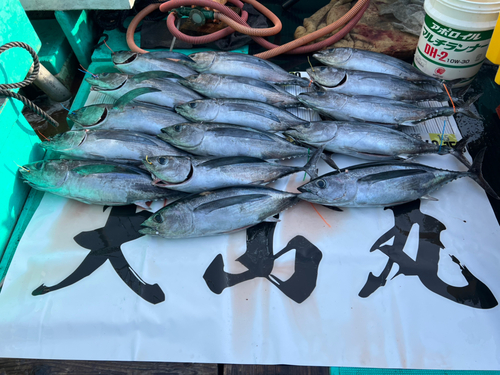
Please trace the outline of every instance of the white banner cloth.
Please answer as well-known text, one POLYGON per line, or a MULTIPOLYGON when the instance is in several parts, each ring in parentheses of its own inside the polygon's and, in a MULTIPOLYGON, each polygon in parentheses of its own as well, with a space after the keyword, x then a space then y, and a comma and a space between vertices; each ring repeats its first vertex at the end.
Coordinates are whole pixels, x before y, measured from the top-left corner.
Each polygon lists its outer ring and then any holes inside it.
MULTIPOLYGON (((371 253, 371 246, 397 223, 392 209, 344 209, 343 213, 315 206, 324 221, 309 203, 302 202, 281 214, 274 233, 274 256, 297 236, 302 236, 321 252, 310 261, 317 264, 317 280, 310 262, 306 278, 299 262, 295 267, 296 249, 271 261, 272 271, 253 266, 253 271, 269 277, 253 277, 226 288, 219 294, 212 292, 203 276, 220 253, 225 266, 219 273, 241 274, 250 270, 236 260, 247 251, 246 231, 204 238, 171 240, 144 236, 123 244, 120 249, 136 275, 150 285, 158 284, 165 296, 163 302, 150 303, 130 289, 107 260, 89 275, 69 286, 40 295, 32 295, 42 284, 49 287, 60 283, 80 265, 90 252, 74 240, 81 232, 98 230, 105 226, 111 211, 100 206, 90 206, 46 193, 15 254, 0 295, 0 356, 22 358, 158 361, 257 364, 280 364, 396 368, 500 370, 500 307, 494 303, 500 296, 500 229, 484 191, 471 178, 460 178, 432 194, 440 201, 422 201, 419 216, 423 221, 413 225, 407 239, 400 229, 385 244, 395 249, 397 240, 404 239, 404 248, 393 252, 395 262, 384 285, 369 291, 364 288, 370 273, 379 276, 390 260, 380 249, 382 243, 371 253), (300 276, 299 285, 312 286, 312 293, 301 303, 294 301, 301 297, 272 283, 282 284, 295 272, 300 276), (458 262, 474 275, 467 291, 453 289, 467 285, 458 262), (481 300, 458 301, 469 292, 479 291, 481 295, 493 294, 481 300), (433 238, 418 238, 422 226, 436 227, 433 238), (443 281, 425 286, 421 279, 443 281), (416 268, 401 270, 402 263, 416 268), (432 268, 423 270, 421 260, 432 268), (456 295, 455 301, 444 295, 456 295), (439 267, 433 274, 432 265, 439 267), (406 273, 395 276, 398 270, 406 273)), ((465 170, 453 157, 432 155, 416 161, 442 168, 465 170)), ((275 188, 291 191, 303 183, 303 173, 274 183, 275 188)), ((340 156, 335 158, 341 168, 360 162, 356 159, 340 156)), ((97 241, 106 242, 105 235, 93 232, 97 241)), ((409 216, 400 213, 399 222, 402 226, 409 216)), ((288 161, 301 166, 305 159, 288 161)), ((323 163, 321 172, 329 171, 323 163)))

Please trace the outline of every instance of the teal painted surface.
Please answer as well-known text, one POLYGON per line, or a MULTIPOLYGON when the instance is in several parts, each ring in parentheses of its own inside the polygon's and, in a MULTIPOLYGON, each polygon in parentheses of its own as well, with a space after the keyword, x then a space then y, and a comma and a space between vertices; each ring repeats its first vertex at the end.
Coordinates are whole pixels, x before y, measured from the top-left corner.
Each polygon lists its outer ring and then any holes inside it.
MULTIPOLYGON (((0 159, 0 258, 3 257, 5 248, 15 225, 20 215, 30 188, 19 179, 17 172, 18 168, 15 163, 24 164, 42 158, 43 154, 41 148, 35 146, 39 139, 21 113, 24 104, 14 99, 0 100, 0 159)), ((18 0, 1 1, 0 14, 0 45, 13 41, 21 41, 29 44, 37 51, 41 48, 41 43, 18 0)), ((32 63, 31 55, 23 49, 14 48, 0 54, 0 83, 11 83, 18 82, 24 79, 32 63)))
POLYGON ((6 274, 18 245, 32 217, 39 205, 44 193, 35 189, 31 189, 25 203, 24 207, 13 232, 10 240, 5 250, 4 256, 0 259, 0 285, 6 274))
POLYGON ((94 44, 95 46, 96 35, 93 23, 88 11, 85 10, 81 11, 55 11, 55 16, 57 20, 80 64, 86 68, 90 65, 94 44))
POLYGON ((50 73, 54 75, 58 74, 61 70, 64 64, 72 52, 72 49, 59 24, 55 19, 48 19, 44 20, 32 20, 31 22, 42 44, 42 46, 38 54, 39 60, 50 73))
POLYGON ((429 370, 407 369, 387 369, 365 368, 332 367, 330 370, 330 375, 500 375, 500 371, 470 371, 448 370, 429 370))
MULTIPOLYGON (((92 62, 102 62, 111 61, 111 50, 117 51, 130 50, 126 42, 125 34, 116 29, 104 32, 109 36, 109 40, 106 42, 111 49, 110 49, 104 44, 96 48, 92 56, 92 62)), ((193 49, 174 49, 173 51, 188 55, 189 54, 204 51, 210 51, 214 49, 206 48, 195 48, 193 49)), ((236 52, 248 54, 248 46, 244 46, 231 52, 236 52)), ((140 46, 140 33, 134 33, 134 40, 136 45, 140 46)), ((166 51, 169 49, 155 49, 155 51, 166 51)), ((100 42, 105 37, 101 37, 100 42)))

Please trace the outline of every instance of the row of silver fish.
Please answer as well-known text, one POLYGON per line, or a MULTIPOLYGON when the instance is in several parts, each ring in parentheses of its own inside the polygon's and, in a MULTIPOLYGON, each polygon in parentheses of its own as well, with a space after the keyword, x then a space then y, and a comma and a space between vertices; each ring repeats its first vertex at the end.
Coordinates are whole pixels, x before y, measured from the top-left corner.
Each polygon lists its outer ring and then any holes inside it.
MULTIPOLYGON (((156 134, 181 154, 170 155, 166 153, 154 155, 153 148, 160 146, 150 139, 134 135, 138 147, 119 147, 126 157, 133 151, 143 162, 143 167, 154 175, 155 180, 149 179, 149 186, 162 185, 172 189, 200 193, 182 198, 159 211, 144 223, 143 233, 160 235, 169 238, 195 237, 229 232, 256 224, 264 220, 276 221, 273 216, 303 199, 333 206, 382 206, 403 203, 420 195, 425 197, 444 183, 463 176, 472 177, 486 188, 483 179, 478 177, 482 160, 476 160, 468 172, 445 171, 412 163, 388 162, 349 168, 319 177, 315 175, 315 164, 323 149, 374 159, 402 158, 417 154, 434 153, 455 153, 444 146, 439 151, 432 145, 417 141, 394 130, 369 124, 337 122, 310 123, 288 114, 283 110, 270 105, 239 98, 204 99, 200 97, 170 106, 185 118, 192 121, 212 121, 216 123, 189 123, 177 118, 161 128, 161 133, 152 129, 150 134, 156 134), (226 185, 247 181, 251 173, 254 183, 264 183, 288 174, 307 170, 314 180, 300 188, 301 194, 287 193, 260 186, 230 187, 212 190, 223 185, 214 184, 216 174, 226 185), (310 155, 309 145, 320 147, 308 164, 301 169, 263 161, 310 155), (309 146, 301 147, 269 131, 281 131, 309 146), (421 189, 405 189, 413 184, 422 184, 421 189), (240 126, 233 124, 241 120, 240 126)), ((208 76, 229 83, 226 95, 235 95, 243 86, 247 90, 263 88, 270 92, 282 91, 267 83, 286 84, 296 83, 306 86, 309 82, 273 68, 273 64, 257 60, 252 56, 222 53, 201 53, 185 57, 167 54, 157 57, 126 53, 112 56, 116 66, 122 69, 129 69, 128 74, 141 74, 138 66, 147 65, 149 70, 163 69, 156 60, 176 58, 178 64, 194 69, 196 73, 169 71, 184 78, 157 74, 127 77, 116 89, 123 87, 129 82, 140 83, 152 78, 182 87, 184 82, 201 82, 208 76), (247 74, 243 80, 231 76, 247 74), (253 84, 254 79, 265 81, 253 84)), ((137 109, 132 103, 141 97, 131 94, 111 106, 95 106, 75 115, 73 121, 82 123, 82 127, 99 129, 107 124, 118 124, 137 109)), ((72 145, 59 148, 65 152, 72 148, 81 150, 95 141, 94 146, 87 148, 92 157, 107 148, 105 141, 115 142, 128 137, 111 135, 102 131, 89 130, 84 137, 74 134, 66 136, 72 145)), ((76 175, 103 175, 112 170, 112 162, 86 162, 90 165, 76 167, 76 175)), ((170 88, 144 85, 140 87, 164 91, 170 88)), ((273 104, 287 106, 282 100, 273 104)), ((161 116, 159 109, 151 116, 161 116)), ((114 159, 108 154, 104 159, 114 159)), ((138 108, 146 112, 146 106, 138 108)))

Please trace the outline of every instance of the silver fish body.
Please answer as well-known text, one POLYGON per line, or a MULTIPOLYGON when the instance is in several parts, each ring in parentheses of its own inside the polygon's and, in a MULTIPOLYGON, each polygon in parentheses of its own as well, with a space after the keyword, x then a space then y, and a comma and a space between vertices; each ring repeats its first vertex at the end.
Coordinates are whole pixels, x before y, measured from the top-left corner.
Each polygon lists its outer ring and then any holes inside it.
POLYGON ((293 115, 287 111, 268 104, 256 101, 240 99, 203 99, 193 101, 176 107, 175 111, 184 117, 193 121, 204 122, 211 122, 228 123, 236 125, 245 126, 264 131, 275 132, 285 130, 291 126, 305 121, 293 115))
POLYGON ((148 156, 172 155, 177 156, 184 156, 186 153, 169 145, 156 137, 145 134, 130 131, 104 130, 73 130, 59 134, 40 144, 44 149, 53 151, 76 158, 82 158, 113 161, 118 162, 139 163, 148 156))
POLYGON ((373 96, 402 101, 422 101, 426 100, 447 101, 449 96, 444 92, 436 90, 428 90, 412 82, 390 75, 379 73, 343 70, 338 68, 323 66, 306 69, 308 73, 314 82, 324 87, 325 90, 351 96, 365 95, 366 96, 373 96))
POLYGON ((160 91, 145 94, 135 99, 136 103, 140 104, 161 106, 172 110, 176 106, 194 100, 203 98, 199 94, 182 85, 178 84, 167 79, 162 79, 154 78, 156 72, 149 72, 133 76, 117 73, 104 73, 96 76, 98 78, 88 77, 85 79, 92 85, 91 90, 98 91, 110 96, 115 99, 118 99, 129 92, 138 88, 154 88, 160 91))
POLYGON ((307 148, 295 145, 280 137, 272 133, 264 132, 249 128, 229 124, 211 123, 185 123, 162 129, 162 133, 157 136, 163 140, 171 144, 176 147, 195 155, 204 156, 216 156, 220 157, 245 156, 268 160, 281 159, 302 156, 306 156, 310 153, 307 148))
POLYGON ((74 122, 73 129, 104 130, 128 130, 153 135, 160 133, 163 128, 187 121, 183 116, 171 111, 148 107, 140 105, 128 105, 121 109, 116 109, 112 105, 102 104, 87 106, 68 114, 68 118, 74 122))
POLYGON ((142 54, 130 51, 119 51, 112 54, 112 60, 116 68, 122 72, 128 74, 135 74, 152 71, 165 71, 177 74, 183 78, 198 72, 181 63, 177 62, 171 59, 178 59, 188 61, 192 61, 186 55, 175 52, 151 52, 144 54, 142 54))
POLYGON ((254 56, 239 53, 223 52, 199 52, 188 55, 195 63, 182 62, 191 67, 200 73, 206 73, 221 74, 246 77, 282 85, 297 85, 307 87, 309 84, 308 80, 296 76, 287 72, 277 65, 254 56))
POLYGON ((244 229, 264 221, 277 221, 273 216, 296 204, 298 200, 297 195, 264 187, 249 186, 247 187, 233 187, 204 192, 200 194, 190 196, 173 203, 160 210, 144 222, 140 231, 142 234, 157 235, 167 238, 184 238, 208 236, 222 234, 244 229))
POLYGON ((97 204, 111 206, 117 206, 155 200, 174 200, 184 196, 185 194, 151 185, 150 174, 136 167, 106 162, 101 162, 86 160, 46 160, 24 165, 19 171, 22 177, 31 187, 88 204, 97 204))
MULTIPOLYGON (((361 96, 353 97, 328 91, 326 92, 302 93, 297 97, 300 102, 328 116, 339 120, 372 122, 386 124, 412 126, 420 122, 433 118, 443 116, 450 116, 455 113, 453 107, 422 107, 412 104, 388 99, 369 96, 361 96)), ((458 108, 456 112, 461 112, 462 108, 458 108)))
POLYGON ((410 64, 396 58, 379 53, 364 50, 349 48, 334 48, 328 50, 320 51, 312 56, 324 64, 338 68, 349 70, 356 70, 387 74, 408 80, 427 81, 432 84, 442 85, 438 79, 426 75, 410 64))
POLYGON ((424 197, 436 190, 447 183, 461 177, 471 177, 471 172, 460 172, 444 170, 414 163, 400 162, 382 162, 357 165, 321 176, 297 189, 302 192, 298 197, 304 200, 323 205, 341 207, 384 207, 406 203, 424 197))
POLYGON ((321 145, 326 144, 325 150, 336 153, 344 154, 371 160, 386 160, 406 158, 417 155, 437 153, 442 154, 450 153, 452 149, 448 147, 425 142, 400 131, 374 124, 355 122, 331 121, 319 121, 296 125, 283 133, 299 141, 316 147, 321 145))
POLYGON ((209 190, 232 186, 245 185, 255 185, 266 184, 284 176, 304 170, 303 168, 270 163, 258 158, 244 157, 203 158, 162 156, 149 158, 143 161, 144 168, 150 172, 157 179, 162 180, 157 185, 176 190, 193 193, 198 193, 209 190))
POLYGON ((217 74, 200 74, 193 76, 187 77, 186 80, 179 82, 183 85, 210 98, 221 98, 244 99, 252 100, 262 102, 280 107, 295 107, 301 105, 295 97, 282 89, 269 83, 251 78, 217 74))

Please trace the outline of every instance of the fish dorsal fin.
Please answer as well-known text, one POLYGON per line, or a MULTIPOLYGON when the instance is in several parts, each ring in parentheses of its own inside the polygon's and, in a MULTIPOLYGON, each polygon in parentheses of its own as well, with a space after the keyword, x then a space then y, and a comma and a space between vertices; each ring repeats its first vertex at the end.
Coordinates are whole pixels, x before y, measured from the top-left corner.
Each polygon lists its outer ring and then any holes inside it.
POLYGON ((242 156, 237 156, 235 157, 230 157, 218 158, 206 161, 198 165, 197 167, 205 167, 211 169, 217 168, 229 165, 241 164, 256 163, 267 163, 266 161, 261 159, 257 158, 242 156))
POLYGON ((161 90, 151 87, 144 87, 142 88, 138 88, 130 91, 125 94, 117 100, 115 102, 113 106, 114 109, 123 110, 125 106, 135 99, 137 97, 144 94, 156 92, 160 92, 161 90))
POLYGON ((148 71, 150 72, 145 72, 134 75, 131 79, 135 82, 137 83, 150 79, 168 79, 173 78, 183 80, 184 78, 174 73, 163 71, 148 71))
POLYGON ((140 56, 145 58, 152 59, 177 59, 185 61, 194 62, 191 58, 186 55, 182 53, 170 51, 151 51, 147 54, 143 54, 140 56))
POLYGON ((245 205, 251 202, 259 200, 263 198, 270 197, 266 194, 250 194, 246 195, 243 195, 225 198, 219 199, 215 201, 204 203, 194 209, 194 211, 198 212, 202 212, 206 214, 210 213, 217 210, 226 208, 232 206, 241 205, 245 205))
POLYGON ((98 174, 117 173, 123 174, 142 175, 146 175, 148 174, 137 168, 119 165, 107 164, 96 164, 84 165, 73 168, 71 172, 77 173, 82 176, 86 176, 98 174))
POLYGON ((264 117, 276 122, 281 122, 279 118, 271 112, 263 108, 259 108, 251 106, 252 105, 242 104, 235 104, 237 103, 228 105, 229 109, 229 111, 251 113, 258 116, 264 117))
POLYGON ((274 141, 271 137, 264 133, 245 129, 239 129, 230 127, 226 128, 222 127, 223 128, 215 128, 210 131, 217 137, 223 137, 242 138, 252 140, 274 142, 274 141))
POLYGON ((393 179, 402 178, 421 174, 425 174, 429 172, 424 170, 414 169, 399 170, 389 171, 374 174, 363 177, 357 180, 360 182, 365 182, 373 184, 374 183, 385 181, 393 179))
POLYGON ((225 78, 235 81, 239 83, 248 85, 270 91, 279 92, 281 92, 274 86, 268 83, 259 80, 246 77, 232 76, 225 76, 225 78))

